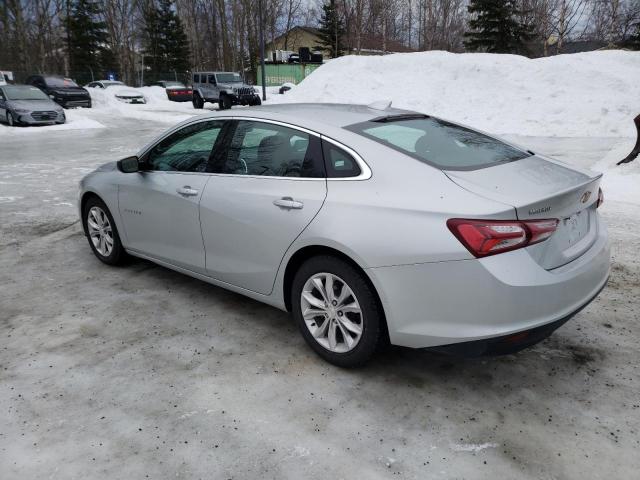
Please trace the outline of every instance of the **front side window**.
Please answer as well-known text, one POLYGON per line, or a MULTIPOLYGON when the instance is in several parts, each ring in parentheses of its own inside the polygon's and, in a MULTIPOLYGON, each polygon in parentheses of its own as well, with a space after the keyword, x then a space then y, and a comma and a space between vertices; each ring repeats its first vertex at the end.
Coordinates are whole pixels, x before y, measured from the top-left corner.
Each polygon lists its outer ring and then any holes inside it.
POLYGON ((259 176, 318 178, 324 177, 324 170, 319 138, 298 130, 270 123, 251 121, 238 121, 227 154, 220 159, 220 166, 216 169, 216 173, 259 176))
POLYGON ((213 85, 216 85, 216 79, 215 75, 208 75, 208 82, 213 85))
POLYGON ((383 121, 370 121, 350 126, 348 129, 433 166, 446 170, 470 170, 522 159, 531 155, 527 152, 523 151, 498 140, 467 128, 427 116, 416 118, 394 119, 392 117, 383 121))
POLYGON ((223 121, 205 121, 186 126, 163 140, 151 149, 144 162, 149 170, 164 171, 197 172, 204 172, 213 148, 223 127, 223 121))

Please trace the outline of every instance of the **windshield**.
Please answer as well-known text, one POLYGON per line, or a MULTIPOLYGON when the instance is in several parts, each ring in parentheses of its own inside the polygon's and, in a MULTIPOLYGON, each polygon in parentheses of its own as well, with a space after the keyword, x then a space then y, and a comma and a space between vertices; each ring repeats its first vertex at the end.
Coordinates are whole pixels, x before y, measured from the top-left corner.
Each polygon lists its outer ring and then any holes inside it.
POLYGON ((220 74, 216 74, 216 78, 218 83, 229 83, 242 82, 242 78, 239 74, 235 73, 222 73, 220 74))
POLYGON ((185 87, 185 85, 183 83, 174 81, 168 81, 166 82, 165 83, 165 87, 185 87))
POLYGON ((45 83, 50 87, 78 87, 78 85, 72 80, 68 78, 56 77, 45 77, 45 83))
POLYGON ((471 170, 520 159, 530 156, 530 154, 500 141, 467 128, 434 118, 418 116, 410 119, 396 119, 392 117, 378 121, 370 121, 350 126, 348 129, 433 166, 446 170, 471 170))
POLYGON ((105 88, 116 86, 124 86, 124 83, 117 81, 104 81, 102 82, 101 82, 105 88))
POLYGON ((23 86, 4 86, 3 89, 5 93, 8 100, 44 100, 48 99, 47 95, 45 94, 39 89, 35 87, 23 86))

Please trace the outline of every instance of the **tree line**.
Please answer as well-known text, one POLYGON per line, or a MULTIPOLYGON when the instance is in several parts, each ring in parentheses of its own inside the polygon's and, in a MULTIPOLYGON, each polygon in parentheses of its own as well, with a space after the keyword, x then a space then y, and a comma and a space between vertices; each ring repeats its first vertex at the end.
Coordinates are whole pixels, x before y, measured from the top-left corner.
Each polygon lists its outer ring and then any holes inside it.
POLYGON ((640 0, 314 0, 161 0, 0 0, 0 68, 25 73, 45 72, 66 73, 82 82, 102 78, 110 72, 116 72, 120 80, 137 85, 142 81, 142 71, 146 83, 162 77, 183 78, 187 71, 202 69, 245 71, 250 77, 255 75, 259 58, 259 8, 262 12, 264 35, 267 42, 297 26, 313 26, 320 29, 320 47, 333 56, 363 53, 363 38, 377 38, 384 49, 386 42, 393 41, 415 50, 480 51, 536 56, 562 52, 569 40, 581 39, 599 41, 604 45, 640 49, 640 0))

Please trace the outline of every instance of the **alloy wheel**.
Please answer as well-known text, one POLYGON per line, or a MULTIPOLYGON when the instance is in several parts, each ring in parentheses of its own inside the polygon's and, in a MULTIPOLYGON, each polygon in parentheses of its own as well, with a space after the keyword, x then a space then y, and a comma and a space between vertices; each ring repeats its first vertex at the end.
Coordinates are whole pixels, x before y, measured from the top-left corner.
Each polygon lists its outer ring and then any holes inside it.
POLYGON ((89 211, 87 217, 87 227, 90 239, 96 251, 102 256, 107 257, 111 254, 114 244, 113 231, 107 214, 99 206, 94 206, 89 211))
POLYGON ((14 119, 13 115, 9 112, 7 112, 7 122, 9 126, 14 126, 14 119))
POLYGON ((303 288, 300 299, 302 315, 306 325, 316 342, 329 351, 337 353, 345 353, 353 350, 361 339, 364 327, 362 309, 352 289, 339 277, 330 273, 317 273, 308 279, 303 288))

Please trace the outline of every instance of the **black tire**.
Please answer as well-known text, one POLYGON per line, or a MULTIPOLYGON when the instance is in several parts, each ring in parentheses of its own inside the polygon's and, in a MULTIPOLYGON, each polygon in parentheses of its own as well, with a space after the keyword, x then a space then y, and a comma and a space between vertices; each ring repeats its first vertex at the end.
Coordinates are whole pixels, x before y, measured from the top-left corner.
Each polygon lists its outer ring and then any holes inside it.
POLYGON ((10 126, 19 126, 19 123, 15 118, 11 112, 7 111, 6 116, 6 123, 10 126))
POLYGON ((262 102, 261 103, 261 98, 259 96, 255 96, 252 102, 252 105, 255 106, 260 106, 262 102))
POLYGON ((220 95, 220 96, 218 104, 219 104, 219 108, 220 110, 224 110, 231 109, 232 105, 232 101, 230 96, 225 94, 220 95))
POLYGON ((89 243, 90 247, 97 258, 104 263, 110 265, 118 265, 122 264, 127 260, 128 256, 122 245, 116 225, 109 210, 103 201, 95 196, 91 196, 87 201, 83 209, 83 216, 82 221, 85 234, 89 243), (102 254, 95 246, 89 233, 88 219, 91 209, 97 207, 105 213, 111 227, 113 245, 111 250, 108 255, 102 254))
POLYGON ((292 283, 291 298, 292 314, 305 340, 318 355, 330 363, 343 368, 351 368, 359 366, 365 363, 380 349, 386 344, 387 339, 384 316, 372 286, 358 270, 348 263, 336 257, 328 255, 324 255, 311 258, 304 262, 296 273, 292 283), (349 351, 342 353, 331 351, 317 341, 306 324, 302 314, 301 297, 305 283, 315 275, 321 273, 329 273, 338 277, 351 289, 356 298, 361 310, 361 337, 354 347, 349 351))
POLYGON ((197 109, 203 109, 204 105, 204 101, 200 96, 198 93, 194 93, 192 97, 192 103, 194 108, 197 109))

